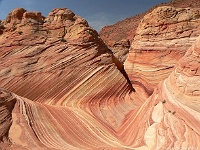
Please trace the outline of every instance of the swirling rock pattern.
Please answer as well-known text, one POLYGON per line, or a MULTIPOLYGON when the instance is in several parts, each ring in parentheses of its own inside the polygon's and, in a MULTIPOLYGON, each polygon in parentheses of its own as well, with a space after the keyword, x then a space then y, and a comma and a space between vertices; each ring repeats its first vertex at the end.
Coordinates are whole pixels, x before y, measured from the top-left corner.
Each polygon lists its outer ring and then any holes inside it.
POLYGON ((199 90, 200 68, 199 59, 200 54, 199 50, 200 38, 177 63, 171 74, 165 80, 155 87, 153 94, 149 97, 143 89, 135 91, 125 73, 122 64, 114 57, 112 53, 98 36, 95 30, 89 27, 87 22, 82 18, 76 15, 68 9, 53 9, 46 18, 37 12, 28 12, 23 9, 15 9, 8 15, 7 19, 1 22, 2 27, 2 33, 0 37, 0 88, 0 137, 0 149, 27 150, 32 149, 73 150, 84 149, 97 150, 104 149, 115 150, 136 149, 140 150, 169 149, 200 149, 199 141, 200 139, 199 127, 200 121, 200 109, 199 104, 200 94, 199 90))
MULTIPOLYGON (((0 37, 0 86, 7 90, 26 98, 17 98, 17 102, 14 109, 9 113, 5 113, 5 117, 0 118, 5 122, 7 127, 2 132, 1 138, 7 139, 7 143, 12 143, 16 146, 26 148, 37 147, 57 149, 69 149, 103 147, 115 145, 120 147, 120 142, 116 145, 109 142, 108 138, 122 123, 125 115, 132 109, 139 106, 141 102, 134 103, 129 97, 133 89, 130 83, 122 73, 123 71, 122 65, 112 54, 112 53, 98 36, 97 32, 88 26, 87 21, 76 15, 68 9, 53 9, 45 19, 39 12, 28 12, 20 7, 12 11, 5 20, 0 23, 3 27, 3 32, 0 37), (45 111, 46 106, 50 108, 55 115, 55 120, 56 126, 48 127, 54 117, 45 111), (60 135, 61 130, 55 130, 59 125, 66 122, 63 128, 69 132, 64 135, 60 135), (105 138, 97 140, 93 134, 92 127, 97 134, 107 134, 105 138), (59 132, 60 139, 58 143, 54 145, 53 132, 59 132), (40 119, 35 114, 36 109, 40 110, 39 114, 46 113, 50 115, 40 119), (50 122, 44 125, 37 125, 35 121, 42 122, 48 118, 50 122), (59 115, 64 117, 59 122, 56 114, 58 110, 62 113, 59 115), (45 130, 49 127, 48 134, 41 137, 39 135, 44 133, 40 130, 45 130), (35 139, 36 144, 28 142, 31 138, 35 139), (103 133, 98 130, 98 126, 103 126, 103 133), (51 135, 52 138, 42 141, 42 140, 51 135), (29 129, 30 135, 24 136, 29 129), (17 128, 20 133, 14 135, 17 128), (21 126, 21 120, 26 123, 21 126), (12 134, 8 136, 8 129, 12 134), (80 119, 78 119, 78 114, 81 114, 80 119), (69 129, 65 128, 70 124, 69 129), (76 138, 73 140, 73 133, 76 138), (48 145, 47 140, 52 144, 48 145), (10 121, 13 120, 12 127, 10 121), (71 116, 74 112, 74 118, 71 116), (83 132, 87 132, 85 136, 83 132), (80 132, 78 129, 80 125, 80 132), (96 126, 93 122, 96 122, 96 126)), ((2 113, 10 111, 6 109, 3 104, 2 109, 2 113)), ((109 139, 115 143, 116 140, 109 139)), ((112 138, 116 139, 116 137, 112 135, 112 138)))
POLYGON ((142 88, 149 95, 151 95, 156 85, 161 81, 168 77, 177 61, 185 54, 187 50, 192 44, 199 35, 199 25, 200 15, 199 13, 200 9, 196 8, 178 8, 167 6, 163 6, 155 9, 144 17, 138 27, 136 33, 136 35, 131 45, 128 57, 125 63, 125 69, 134 87, 142 88))

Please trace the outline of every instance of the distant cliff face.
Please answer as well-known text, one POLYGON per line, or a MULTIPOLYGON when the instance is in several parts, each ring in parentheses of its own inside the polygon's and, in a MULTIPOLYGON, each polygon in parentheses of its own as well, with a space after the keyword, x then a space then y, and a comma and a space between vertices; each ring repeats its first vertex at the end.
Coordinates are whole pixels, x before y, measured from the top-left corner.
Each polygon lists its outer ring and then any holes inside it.
POLYGON ((22 8, 15 9, 7 16, 6 20, 0 21, 0 145, 0 149, 28 150, 26 149, 63 150, 86 149, 90 150, 99 149, 111 149, 115 150, 134 149, 142 150, 157 149, 198 149, 200 145, 200 118, 200 82, 200 55, 199 46, 200 42, 199 29, 199 9, 166 7, 160 7, 145 15, 138 27, 134 32, 132 41, 125 39, 117 41, 113 45, 116 51, 112 53, 108 47, 101 39, 97 32, 88 25, 87 21, 66 8, 53 9, 46 18, 39 12, 29 12, 22 8), (122 65, 124 61, 125 71, 122 65))
POLYGON ((129 47, 130 49, 130 44, 124 46, 124 41, 126 41, 126 43, 131 43, 133 38, 134 38, 137 27, 141 19, 144 17, 145 13, 142 14, 128 18, 117 23, 113 25, 107 26, 103 28, 102 29, 99 34, 100 36, 103 40, 113 52, 116 57, 123 63, 124 63, 128 55, 129 47))

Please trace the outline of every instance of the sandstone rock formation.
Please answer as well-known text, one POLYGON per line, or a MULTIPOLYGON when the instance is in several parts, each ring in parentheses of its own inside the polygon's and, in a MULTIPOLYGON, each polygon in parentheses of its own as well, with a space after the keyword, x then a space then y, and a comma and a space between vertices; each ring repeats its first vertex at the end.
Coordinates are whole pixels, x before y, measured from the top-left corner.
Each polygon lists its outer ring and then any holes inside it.
POLYGON ((136 32, 136 30, 141 20, 146 14, 150 12, 155 8, 159 6, 166 5, 168 4, 166 3, 162 3, 164 4, 159 4, 159 5, 152 8, 146 12, 130 17, 118 22, 115 24, 106 26, 102 28, 99 34, 100 36, 106 44, 113 52, 116 57, 123 63, 124 63, 128 55, 128 51, 130 47, 124 47, 123 45, 123 41, 128 41, 131 43, 135 36, 136 32), (118 55, 121 54, 120 56, 118 55))
POLYGON ((128 18, 117 23, 113 25, 103 27, 99 34, 100 36, 106 44, 112 51, 117 58, 123 63, 124 63, 128 55, 128 51, 130 47, 130 44, 128 44, 128 45, 124 43, 125 41, 131 43, 135 35, 135 32, 140 21, 143 17, 145 13, 142 13, 144 14, 133 16, 135 17, 128 18), (125 44, 126 46, 123 45, 125 44))
MULTIPOLYGON (((146 144, 149 146, 148 149, 199 149, 200 145, 198 141, 200 140, 200 105, 199 101, 200 99, 200 70, 199 72, 200 64, 200 38, 199 36, 196 42, 178 62, 175 68, 168 78, 161 83, 154 91, 153 95, 147 101, 153 108, 151 112, 151 118, 153 122, 147 129, 145 133, 146 140, 146 144)), ((149 110, 152 107, 148 107, 149 110)))
POLYGON ((200 6, 200 1, 196 0, 189 0, 191 1, 187 0, 171 0, 168 4, 167 2, 168 5, 181 8, 188 8, 186 7, 199 8, 200 6))
MULTIPOLYGON (((200 37, 185 55, 181 53, 182 47, 185 54, 186 48, 180 46, 177 52, 178 56, 171 63, 176 66, 168 72, 169 77, 164 73, 163 81, 156 85, 151 86, 152 82, 147 81, 149 85, 144 88, 138 88, 137 85, 132 86, 119 60, 115 58, 111 52, 98 35, 96 31, 92 29, 84 19, 78 16, 68 9, 53 9, 45 19, 40 12, 29 12, 21 8, 12 11, 8 16, 6 20, 1 21, 0 50, 0 133, 0 149, 24 150, 35 149, 69 150, 86 149, 92 150, 97 149, 121 150, 130 149, 146 150, 163 149, 199 149, 200 131, 199 127, 200 121, 200 108, 199 104, 200 94, 200 85, 199 81, 200 77, 200 53, 199 49, 200 41, 200 37), (153 93, 150 97, 146 89, 154 87, 153 93)), ((133 53, 130 53, 127 63, 128 64, 133 53)), ((128 41, 122 41, 121 45, 126 45, 128 41)), ((154 80, 157 82, 162 79, 159 78, 154 80)), ((170 60, 167 54, 165 59, 170 60)), ((133 73, 129 71, 129 76, 133 73)))
POLYGON ((168 77, 177 61, 182 57, 195 40, 200 34, 200 9, 190 8, 176 8, 168 6, 164 6, 157 8, 150 13, 144 16, 136 31, 136 35, 132 43, 130 48, 129 55, 125 63, 125 68, 128 75, 131 81, 135 88, 143 89, 149 95, 151 95, 156 85, 161 81, 168 77))
MULTIPOLYGON (((15 106, 16 109, 9 110, 7 117, 1 119, 6 122, 6 129, 2 125, 3 131, 0 136, 4 143, 12 143, 16 147, 30 148, 32 147, 43 147, 59 149, 63 148, 70 149, 74 146, 76 148, 84 148, 104 147, 100 141, 107 141, 107 136, 112 133, 115 128, 120 126, 129 110, 141 104, 141 102, 134 103, 130 100, 125 102, 125 97, 129 96, 133 89, 130 83, 123 74, 122 66, 112 54, 112 53, 99 37, 96 31, 89 27, 87 21, 76 15, 71 11, 67 9, 53 9, 46 18, 37 12, 28 12, 21 8, 12 11, 8 16, 6 20, 2 21, 3 31, 0 37, 0 87, 16 94, 13 99, 17 99, 15 106), (104 126, 106 132, 95 129, 96 134, 107 134, 105 139, 100 139, 96 141, 97 145, 88 137, 94 136, 91 129, 99 126, 104 126), (65 119, 61 119, 59 124, 55 116, 56 125, 50 125, 54 117, 46 110, 46 106, 58 113, 63 109, 67 109, 60 113, 65 119), (55 128, 64 122, 63 131, 68 126, 68 121, 71 125, 64 135, 60 134, 64 132, 55 128), (44 118, 39 119, 37 116, 42 113, 47 114, 51 122, 43 122, 44 118), (78 119, 78 123, 73 117, 69 119, 73 112, 77 114, 74 117, 78 119), (36 108, 45 112, 39 112, 35 117, 36 108), (83 127, 79 124, 86 119, 86 123, 83 127), (80 120, 77 118, 78 113, 83 114, 80 120), (29 143, 32 138, 35 139, 36 143, 29 143), (88 139, 85 142, 78 144, 82 139, 88 139), (26 135, 25 132, 29 132, 34 135, 26 135), (44 123, 45 125, 39 125, 35 122, 44 123), (53 139, 54 133, 59 135, 53 139), (92 120, 100 125, 94 125, 92 120), (16 128, 20 133, 15 134, 16 128), (52 138, 46 139, 50 134, 52 138), (74 135, 77 139, 73 139, 73 131, 74 135), (85 135, 84 132, 92 132, 85 135), (65 114, 67 110, 70 114, 65 114), (46 129, 50 126, 54 128, 46 129), (83 133, 83 138, 79 137, 83 133), (57 140, 58 144, 53 144, 57 140), (107 130, 111 132, 108 135, 107 130), (95 145, 88 146, 93 143, 95 145), (74 122, 69 121, 74 119, 74 122), (40 134, 45 136, 40 137, 40 134), (80 125, 80 132, 78 129, 80 125)), ((7 98, 2 98, 2 111, 8 112, 7 105, 7 98)), ((118 145, 112 144, 115 148, 118 145)))
MULTIPOLYGON (((117 53, 115 56, 122 62, 124 62, 124 59, 119 59, 122 58, 126 58, 127 56, 127 52, 128 52, 127 48, 120 47, 121 48, 118 48, 116 47, 116 43, 120 43, 121 43, 121 41, 129 40, 132 44, 132 42, 136 34, 136 31, 138 26, 145 15, 152 12, 155 8, 163 6, 172 6, 178 8, 189 8, 187 7, 194 8, 200 8, 200 1, 198 0, 172 0, 169 2, 159 4, 140 14, 127 18, 112 25, 104 26, 100 32, 100 36, 103 40, 113 52, 114 54, 117 53), (121 55, 120 57, 118 54, 119 52, 121 55)), ((119 47, 119 44, 118 45, 118 47, 119 47)))

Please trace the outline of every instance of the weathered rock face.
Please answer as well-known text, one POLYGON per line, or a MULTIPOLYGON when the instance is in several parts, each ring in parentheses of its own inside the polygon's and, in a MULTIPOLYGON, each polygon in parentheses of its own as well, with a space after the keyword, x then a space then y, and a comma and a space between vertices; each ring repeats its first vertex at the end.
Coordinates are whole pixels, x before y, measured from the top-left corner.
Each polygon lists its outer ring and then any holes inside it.
POLYGON ((129 41, 131 44, 136 34, 136 31, 139 24, 145 15, 152 11, 153 9, 163 5, 169 5, 169 3, 163 3, 154 7, 143 13, 130 17, 118 22, 115 24, 103 27, 99 34, 100 36, 106 44, 113 52, 116 57, 123 63, 125 62, 125 60, 127 57, 130 46, 128 47, 124 47, 123 45, 123 41, 129 41), (122 58, 124 59, 121 59, 122 58))
POLYGON ((147 109, 151 110, 151 119, 150 124, 147 128, 145 134, 146 143, 149 149, 199 149, 200 143, 199 145, 200 135, 199 137, 200 131, 200 75, 200 56, 200 36, 195 43, 180 60, 179 60, 170 76, 159 85, 147 102, 148 107, 147 109), (150 105, 154 108, 151 109, 150 105))
POLYGON ((113 55, 123 64, 125 61, 128 55, 129 50, 130 46, 130 41, 128 40, 122 40, 118 42, 116 42, 114 43, 111 48, 112 48, 113 55))
POLYGON ((151 95, 156 85, 161 81, 168 77, 177 61, 184 55, 187 50, 192 44, 200 33, 200 12, 199 14, 200 9, 184 8, 177 8, 166 6, 156 8, 150 13, 145 16, 139 25, 134 40, 131 45, 129 55, 125 63, 125 69, 134 87, 139 89, 142 88, 150 95, 151 95))
POLYGON ((129 49, 130 48, 130 44, 135 35, 135 32, 140 21, 143 17, 145 13, 140 15, 139 15, 129 18, 128 18, 113 25, 107 26, 103 28, 102 29, 99 34, 100 36, 106 44, 112 51, 116 57, 117 58, 123 63, 124 63, 126 58, 127 58, 129 49))
MULTIPOLYGON (((199 149, 200 131, 199 127, 200 121, 200 108, 199 104, 200 94, 200 75, 199 52, 200 36, 197 41, 178 62, 169 77, 155 87, 153 94, 149 97, 147 90, 150 87, 142 88, 136 88, 136 93, 130 83, 119 62, 93 29, 89 27, 86 21, 68 9, 53 9, 45 19, 40 13, 28 12, 23 9, 17 9, 9 14, 10 21, 2 21, 2 33, 0 36, 0 88, 0 134, 0 148, 17 150, 34 149, 72 150, 77 149, 111 149, 115 150, 132 149, 144 150, 155 149, 199 149), (24 17, 26 13, 33 17, 24 17), (12 22, 14 22, 15 26, 14 31, 12 22)), ((123 41, 122 45, 126 45, 128 41, 123 41)), ((174 66, 176 61, 172 60, 174 66)), ((182 53, 177 59, 183 55, 182 53)), ((171 58, 166 55, 166 58, 171 58)))
POLYGON ((127 56, 127 48, 121 48, 123 47, 118 48, 114 45, 116 45, 116 43, 121 43, 121 41, 128 40, 129 40, 131 44, 136 34, 136 31, 138 26, 145 15, 152 12, 154 9, 163 6, 172 6, 178 8, 189 8, 187 7, 194 8, 200 8, 200 1, 198 0, 171 0, 170 2, 164 3, 159 4, 151 8, 145 12, 131 17, 127 18, 112 25, 107 26, 103 27, 101 31, 100 32, 100 36, 103 40, 113 52, 114 54, 123 64, 124 60, 125 59, 121 59, 121 61, 120 58, 126 58, 127 56), (121 54, 121 56, 117 55, 120 54, 121 54), (115 52, 116 53, 118 54, 115 55, 115 52))
POLYGON ((179 60, 173 72, 168 78, 166 81, 166 85, 165 85, 168 90, 170 94, 172 99, 177 99, 177 101, 193 110, 197 112, 200 112, 200 106, 199 102, 200 98, 200 59, 200 37, 198 37, 196 41, 193 45, 187 52, 184 57, 179 60))
POLYGON ((200 1, 198 0, 171 0, 168 4, 175 7, 184 8, 190 7, 195 8, 199 8, 200 6, 200 1))
POLYGON ((0 120, 6 124, 1 126, 0 138, 4 141, 1 145, 3 148, 10 144, 15 147, 32 149, 32 147, 58 149, 75 149, 80 148, 85 149, 90 148, 117 147, 121 144, 114 145, 116 137, 112 135, 113 144, 103 144, 108 138, 123 122, 124 116, 132 109, 140 106, 143 102, 138 102, 134 103, 130 98, 130 94, 134 97, 138 97, 133 93, 132 95, 133 88, 126 78, 121 72, 123 71, 119 62, 99 37, 96 31, 92 29, 84 19, 76 15, 71 11, 67 9, 53 9, 46 18, 37 12, 28 12, 23 9, 14 9, 8 16, 6 20, 2 21, 3 31, 0 37, 0 87, 17 94, 14 98, 18 102, 11 108, 7 108, 8 99, 2 99, 1 111, 6 113, 0 120), (98 139, 99 134, 101 135, 106 134, 104 140, 98 139), (56 116, 50 114, 46 107, 52 110, 56 116), (63 116, 58 123, 57 114, 63 116), (103 131, 95 129, 100 126, 104 127, 103 131), (98 135, 92 135, 92 127, 98 135), (47 134, 52 136, 46 141, 47 134), (78 119, 79 113, 84 115, 78 119), (56 129, 59 125, 63 130, 56 129), (85 119, 86 125, 81 125, 85 119), (81 140, 87 139, 81 145, 81 140), (49 118, 45 123, 40 120, 45 120, 49 118), (95 144, 91 139, 94 136, 95 144), (64 129, 68 130, 63 135, 64 129), (36 142, 31 144, 32 139, 36 142), (54 119, 55 116, 55 122, 51 124, 54 119), (58 144, 53 144, 56 140, 58 144), (15 133, 16 128, 19 132, 15 133), (71 116, 74 112, 74 118, 71 116), (84 132, 90 133, 84 135, 84 132), (95 124, 91 123, 95 120, 95 124))
MULTIPOLYGON (((2 89, 0 89, 0 109, 1 113, 0 122, 1 126, 0 124, 0 138, 2 142, 4 142, 8 140, 8 134, 10 127, 12 124, 12 115, 11 113, 14 107, 16 100, 12 95, 13 94, 9 93, 6 91, 2 89)), ((1 143, 0 145, 1 147, 1 143)))

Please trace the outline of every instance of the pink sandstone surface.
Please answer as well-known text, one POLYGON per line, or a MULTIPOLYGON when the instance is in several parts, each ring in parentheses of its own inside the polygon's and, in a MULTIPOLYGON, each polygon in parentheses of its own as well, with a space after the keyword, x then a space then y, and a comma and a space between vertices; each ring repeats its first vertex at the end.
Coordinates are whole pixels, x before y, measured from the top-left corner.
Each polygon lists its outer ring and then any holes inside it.
POLYGON ((195 40, 200 34, 200 9, 196 8, 177 8, 169 6, 163 6, 155 9, 150 13, 144 16, 136 31, 136 34, 130 48, 127 60, 125 62, 125 69, 134 87, 139 90, 143 89, 148 95, 151 95, 158 83, 163 80, 169 76, 178 60, 184 55, 189 47, 193 44, 195 40))
MULTIPOLYGON (((136 149, 140 150, 171 149, 200 149, 200 103, 200 37, 194 36, 193 40, 197 39, 195 43, 191 42, 192 47, 183 45, 177 48, 175 58, 164 53, 166 60, 170 60, 173 65, 172 69, 166 73, 164 67, 163 77, 155 78, 155 85, 143 76, 142 77, 148 84, 145 89, 139 88, 134 83, 136 78, 131 76, 133 72, 127 71, 129 78, 127 77, 122 64, 113 54, 104 43, 98 35, 96 31, 92 29, 84 19, 76 15, 68 9, 53 9, 46 18, 40 12, 29 12, 21 8, 13 10, 8 16, 7 19, 1 22, 0 49, 0 134, 0 148, 11 150, 47 149, 58 150, 74 150, 83 149, 98 150, 102 149, 115 150, 136 149), (147 93, 151 90, 151 94, 147 93)), ((129 60, 131 64, 133 52, 130 53, 124 68, 132 66, 126 64, 129 60)), ((166 48, 162 52, 162 46, 159 45, 159 51, 162 55, 166 48)), ((150 52, 148 57, 155 57, 150 52)), ((191 28, 196 32, 196 28, 191 28)), ((151 71, 148 75, 151 77, 151 71)))

